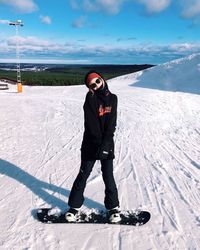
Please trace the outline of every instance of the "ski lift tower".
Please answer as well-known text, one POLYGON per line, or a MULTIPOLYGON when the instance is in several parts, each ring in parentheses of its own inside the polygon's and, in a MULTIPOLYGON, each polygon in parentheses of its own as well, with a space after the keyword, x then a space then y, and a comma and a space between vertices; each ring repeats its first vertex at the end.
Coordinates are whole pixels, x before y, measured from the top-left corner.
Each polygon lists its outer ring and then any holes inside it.
POLYGON ((22 27, 24 25, 21 20, 18 20, 13 22, 11 21, 10 20, 9 25, 17 27, 16 28, 16 57, 17 63, 16 61, 17 65, 17 87, 18 93, 21 93, 22 91, 21 74, 20 65, 20 56, 19 39, 19 27, 22 27))

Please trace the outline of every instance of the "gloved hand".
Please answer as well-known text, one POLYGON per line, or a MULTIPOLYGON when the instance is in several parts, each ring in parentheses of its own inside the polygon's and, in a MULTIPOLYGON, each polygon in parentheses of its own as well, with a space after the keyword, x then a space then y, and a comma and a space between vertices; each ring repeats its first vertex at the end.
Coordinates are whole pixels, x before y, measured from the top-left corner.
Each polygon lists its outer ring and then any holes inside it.
POLYGON ((103 160, 108 158, 109 152, 105 151, 106 150, 102 150, 99 152, 99 156, 100 160, 103 160))
POLYGON ((103 160, 108 158, 110 150, 110 148, 108 144, 103 143, 99 148, 99 152, 98 155, 100 160, 103 160))

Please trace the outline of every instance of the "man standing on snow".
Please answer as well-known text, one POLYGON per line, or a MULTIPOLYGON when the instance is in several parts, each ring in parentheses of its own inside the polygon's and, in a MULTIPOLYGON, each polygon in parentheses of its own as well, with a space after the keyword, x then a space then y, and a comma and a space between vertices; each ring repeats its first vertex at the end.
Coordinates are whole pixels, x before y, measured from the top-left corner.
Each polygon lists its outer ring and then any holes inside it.
POLYGON ((94 71, 90 71, 85 77, 85 83, 89 90, 87 94, 83 108, 84 108, 84 125, 85 129, 81 149, 81 164, 79 173, 75 180, 70 194, 68 203, 70 208, 66 214, 66 219, 70 222, 76 221, 78 212, 84 201, 84 197, 83 195, 87 180, 97 159, 100 160, 103 179, 105 186, 105 198, 104 203, 109 215, 109 220, 114 223, 119 222, 121 219, 119 206, 118 193, 113 174, 113 159, 115 158, 114 153, 114 142, 113 138, 116 127, 117 111, 117 96, 111 93, 105 80, 100 74, 94 71))

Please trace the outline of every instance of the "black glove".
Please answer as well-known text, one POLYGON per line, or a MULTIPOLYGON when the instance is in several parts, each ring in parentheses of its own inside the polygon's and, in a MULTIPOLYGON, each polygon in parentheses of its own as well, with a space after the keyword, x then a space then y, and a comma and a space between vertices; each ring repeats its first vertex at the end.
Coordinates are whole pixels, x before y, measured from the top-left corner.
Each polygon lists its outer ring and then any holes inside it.
POLYGON ((100 160, 104 160, 108 158, 110 150, 110 148, 108 144, 104 143, 99 147, 99 151, 98 155, 100 160))

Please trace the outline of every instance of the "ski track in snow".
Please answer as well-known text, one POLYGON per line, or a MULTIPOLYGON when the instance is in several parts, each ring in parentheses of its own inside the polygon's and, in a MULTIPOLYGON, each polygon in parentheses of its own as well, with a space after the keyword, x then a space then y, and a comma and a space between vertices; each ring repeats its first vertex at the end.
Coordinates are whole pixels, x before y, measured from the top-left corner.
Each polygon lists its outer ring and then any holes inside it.
MULTIPOLYGON (((1 206, 0 239, 0 249, 55 249, 115 249, 200 249, 200 139, 199 119, 200 115, 200 99, 198 95, 178 92, 167 92, 130 86, 140 73, 124 76, 109 81, 110 90, 118 95, 118 117, 115 135, 115 148, 114 173, 118 189, 121 209, 145 209, 151 212, 152 216, 151 220, 143 227, 131 227, 115 225, 45 225, 38 222, 34 219, 34 209, 42 207, 50 207, 60 201, 59 209, 66 210, 69 191, 80 168, 80 149, 83 133, 83 106, 86 90, 84 86, 49 88, 38 87, 30 88, 25 86, 23 95, 15 95, 4 92, 0 93, 1 102, 0 111, 0 154, 1 158, 0 167, 1 206), (5 167, 5 160, 10 164, 10 168, 17 172, 15 177, 5 167), (25 178, 33 181, 32 186, 28 184, 25 178)), ((83 210, 95 205, 94 209, 102 209, 104 197, 104 188, 99 160, 97 161, 88 181, 85 193, 86 200, 83 210)))

